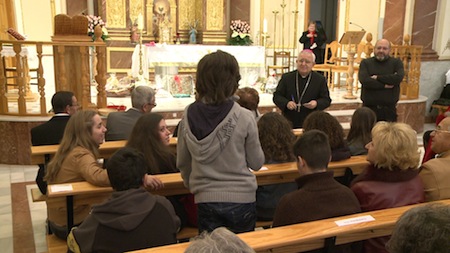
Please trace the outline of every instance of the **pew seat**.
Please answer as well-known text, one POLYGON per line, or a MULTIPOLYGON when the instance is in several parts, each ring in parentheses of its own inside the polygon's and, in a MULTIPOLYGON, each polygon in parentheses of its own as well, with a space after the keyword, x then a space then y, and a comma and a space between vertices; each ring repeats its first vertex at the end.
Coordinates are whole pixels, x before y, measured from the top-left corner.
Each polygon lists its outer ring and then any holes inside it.
POLYGON ((46 195, 43 195, 39 189, 40 188, 32 188, 31 191, 32 201, 34 202, 38 202, 45 201, 46 199, 46 195))
MULTIPOLYGON (((412 208, 429 203, 419 204, 374 211, 344 216, 291 225, 239 234, 238 236, 258 253, 279 252, 300 252, 323 248, 326 244, 331 246, 343 244, 359 241, 382 236, 391 235, 393 229, 397 221, 403 213, 412 208), (345 225, 339 225, 335 222, 339 222, 345 225), (367 218, 374 218, 372 220, 367 218)), ((171 253, 184 252, 190 243, 180 243, 176 244, 133 251, 135 253, 171 253)), ((450 199, 434 202, 450 205, 450 199)))

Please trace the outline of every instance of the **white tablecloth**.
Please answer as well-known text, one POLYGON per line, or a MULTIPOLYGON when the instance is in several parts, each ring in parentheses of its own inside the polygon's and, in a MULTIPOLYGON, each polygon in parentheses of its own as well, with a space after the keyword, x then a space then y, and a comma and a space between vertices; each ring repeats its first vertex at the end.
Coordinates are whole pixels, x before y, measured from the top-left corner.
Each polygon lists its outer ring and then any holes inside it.
MULTIPOLYGON (((30 68, 37 68, 38 66, 38 59, 36 49, 35 47, 22 47, 21 49, 20 56, 22 57, 26 57, 30 68)), ((4 44, 0 54, 3 57, 14 57, 17 55, 16 54, 12 46, 6 46, 4 44)))

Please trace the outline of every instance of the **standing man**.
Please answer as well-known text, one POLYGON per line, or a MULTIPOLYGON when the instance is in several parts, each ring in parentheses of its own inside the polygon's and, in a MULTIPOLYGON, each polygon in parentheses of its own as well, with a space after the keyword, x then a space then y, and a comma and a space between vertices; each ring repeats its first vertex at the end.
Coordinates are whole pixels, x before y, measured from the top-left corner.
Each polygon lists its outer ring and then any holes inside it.
POLYGON ((402 61, 399 59, 390 57, 389 55, 391 47, 389 41, 385 39, 380 39, 376 44, 374 50, 374 57, 365 59, 361 62, 358 74, 358 78, 362 85, 361 92, 361 99, 363 102, 363 106, 369 107, 371 109, 376 113, 378 121, 386 121, 395 122, 397 119, 396 105, 399 99, 400 88, 400 84, 404 76, 404 69, 402 61))
POLYGON ((132 108, 131 108, 125 112, 115 112, 108 114, 106 126, 107 130, 105 137, 105 141, 127 140, 137 120, 145 113, 149 113, 156 106, 155 99, 155 94, 154 90, 150 87, 146 86, 138 86, 133 90, 131 94, 132 108))
MULTIPOLYGON (((58 91, 53 96, 51 102, 53 110, 55 114, 50 120, 42 124, 31 129, 31 142, 33 146, 50 145, 59 144, 63 136, 66 125, 71 115, 75 114, 79 107, 77 100, 73 92, 67 91, 58 91)), ((45 195, 47 190, 47 185, 43 178, 45 175, 45 164, 39 164, 39 170, 36 178, 36 182, 40 190, 45 195)))
POLYGON ((273 101, 282 112, 282 113, 292 124, 294 128, 301 128, 304 120, 308 114, 315 110, 323 110, 330 106, 331 100, 326 80, 324 76, 312 71, 312 69, 315 63, 315 54, 310 50, 304 50, 300 52, 296 61, 297 66, 297 70, 283 74, 283 75, 274 93, 273 101))

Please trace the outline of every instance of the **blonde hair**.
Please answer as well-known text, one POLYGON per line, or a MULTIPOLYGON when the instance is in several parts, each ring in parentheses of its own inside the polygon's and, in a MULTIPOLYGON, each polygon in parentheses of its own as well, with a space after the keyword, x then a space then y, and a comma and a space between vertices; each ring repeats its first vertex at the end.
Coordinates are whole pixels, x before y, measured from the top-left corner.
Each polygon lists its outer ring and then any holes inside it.
POLYGON ((65 158, 75 147, 80 146, 89 150, 97 159, 99 155, 98 152, 98 144, 93 140, 92 135, 92 128, 94 124, 93 117, 98 113, 89 109, 84 111, 80 111, 71 116, 66 126, 62 140, 56 153, 48 165, 46 171, 46 175, 44 179, 50 183, 55 179, 60 169, 65 158))
POLYGON ((392 170, 396 168, 403 170, 412 168, 417 169, 419 164, 420 156, 418 149, 416 132, 408 125, 404 123, 386 122, 378 122, 372 130, 372 142, 377 151, 375 166, 392 170))

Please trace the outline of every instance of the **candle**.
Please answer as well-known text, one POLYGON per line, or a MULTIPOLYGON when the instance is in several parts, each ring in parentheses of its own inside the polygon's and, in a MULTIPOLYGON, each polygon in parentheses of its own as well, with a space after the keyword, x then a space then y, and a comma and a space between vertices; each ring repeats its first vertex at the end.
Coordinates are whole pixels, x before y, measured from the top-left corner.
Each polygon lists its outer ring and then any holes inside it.
POLYGON ((140 13, 138 16, 137 21, 137 25, 139 30, 143 30, 144 24, 143 15, 140 13))
POLYGON ((268 19, 264 18, 263 25, 263 33, 267 33, 267 27, 268 23, 267 25, 267 20, 268 19))

